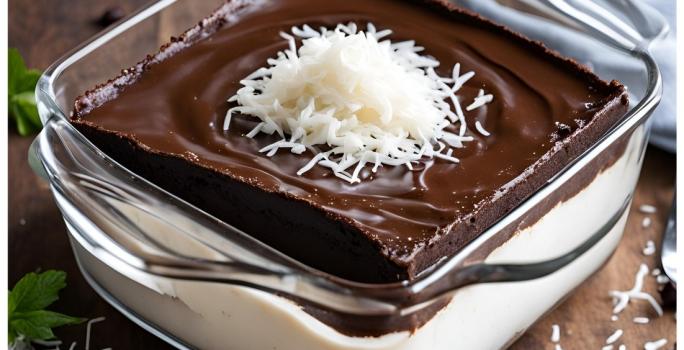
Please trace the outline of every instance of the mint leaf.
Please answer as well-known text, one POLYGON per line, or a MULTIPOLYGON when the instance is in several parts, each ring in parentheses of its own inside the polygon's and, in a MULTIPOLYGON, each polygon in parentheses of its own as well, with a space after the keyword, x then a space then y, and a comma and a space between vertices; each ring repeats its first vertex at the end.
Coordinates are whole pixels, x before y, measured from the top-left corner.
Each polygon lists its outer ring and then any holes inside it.
POLYGON ((13 328, 11 324, 9 324, 8 327, 9 328, 8 335, 8 343, 13 345, 18 337, 18 334, 17 334, 15 329, 13 328))
POLYGON ((16 94, 10 98, 9 102, 11 114, 13 115, 16 122, 18 131, 20 135, 25 136, 30 134, 37 130, 40 130, 41 126, 42 126, 35 101, 34 92, 30 91, 16 94))
POLYGON ((8 92, 10 96, 11 96, 19 92, 18 89, 19 84, 18 82, 23 79, 23 74, 27 69, 23 59, 17 49, 11 47, 8 51, 8 92))
POLYGON ((18 133, 22 136, 27 136, 33 133, 34 128, 32 124, 27 117, 23 116, 22 111, 18 105, 10 102, 9 107, 11 119, 15 121, 18 133), (20 117, 14 117, 18 115, 20 117))
POLYGON ((27 294, 29 294, 34 287, 37 283, 38 275, 35 273, 29 273, 22 278, 14 287, 9 293, 8 302, 8 311, 11 315, 18 307, 22 302, 27 294))
POLYGON ((82 323, 86 319, 69 316, 56 312, 47 310, 35 310, 37 311, 19 312, 14 315, 15 320, 27 320, 38 326, 44 326, 52 328, 65 325, 82 323))
POLYGON ((11 344, 20 334, 29 339, 44 340, 53 338, 52 328, 65 325, 81 323, 84 319, 65 315, 44 309, 58 299, 59 291, 66 286, 66 273, 62 271, 50 270, 40 273, 29 273, 20 280, 9 293, 8 301, 9 321, 8 335, 11 344))
POLYGON ((39 70, 29 69, 30 70, 25 70, 23 75, 16 82, 16 93, 29 92, 33 93, 40 78, 42 74, 39 70))
POLYGON ((20 319, 10 320, 9 324, 10 330, 14 330, 18 335, 22 335, 28 339, 45 340, 53 339, 55 337, 50 327, 35 324, 32 320, 20 319))
POLYGON ((44 309, 58 299, 58 292, 66 286, 66 273, 62 271, 49 270, 39 274, 31 272, 25 276, 18 282, 10 293, 9 302, 10 311, 24 312, 44 309))
POLYGON ((32 69, 27 69, 24 60, 16 49, 10 48, 8 55, 8 70, 9 114, 10 118, 14 120, 20 135, 25 136, 37 131, 42 127, 37 109, 34 92, 38 81, 41 75, 40 71, 32 69))

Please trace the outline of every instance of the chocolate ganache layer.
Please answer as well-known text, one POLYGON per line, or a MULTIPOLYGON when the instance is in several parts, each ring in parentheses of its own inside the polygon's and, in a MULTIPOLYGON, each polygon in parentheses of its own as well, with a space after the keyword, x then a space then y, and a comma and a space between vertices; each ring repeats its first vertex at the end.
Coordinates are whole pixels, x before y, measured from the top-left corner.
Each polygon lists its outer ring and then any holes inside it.
POLYGON ((526 198, 606 132, 627 109, 626 90, 617 82, 606 83, 581 66, 505 28, 440 1, 350 0, 268 0, 260 1, 233 1, 196 27, 122 75, 77 99, 72 122, 106 153, 131 170, 215 216, 239 228, 301 262, 337 276, 363 282, 385 282, 410 279, 443 257, 453 254, 526 198), (368 21, 380 29, 392 29, 392 41, 413 40, 441 63, 438 74, 449 77, 454 63, 461 62, 462 70, 476 73, 459 92, 462 101, 471 101, 482 87, 495 96, 492 102, 466 115, 470 131, 477 120, 492 134, 488 137, 469 131, 476 140, 455 151, 459 164, 427 158, 410 170, 403 166, 380 168, 376 174, 365 170, 360 184, 350 184, 319 165, 301 176, 295 173, 310 160, 312 153, 296 155, 284 150, 269 158, 258 150, 279 139, 261 134, 252 139, 243 136, 258 123, 249 116, 234 116, 229 132, 221 128, 227 110, 234 105, 226 101, 240 86, 238 82, 288 45, 278 34, 304 24, 329 27, 354 21, 363 29, 368 21))

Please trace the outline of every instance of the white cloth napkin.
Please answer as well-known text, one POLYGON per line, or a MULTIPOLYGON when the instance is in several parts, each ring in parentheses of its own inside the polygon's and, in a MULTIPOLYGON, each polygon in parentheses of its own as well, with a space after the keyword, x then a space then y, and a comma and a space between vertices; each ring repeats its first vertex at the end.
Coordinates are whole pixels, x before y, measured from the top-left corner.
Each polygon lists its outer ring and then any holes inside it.
MULTIPOLYGON (((598 46, 583 34, 563 26, 555 24, 541 17, 515 10, 500 3, 505 1, 487 0, 455 0, 455 2, 495 21, 506 23, 510 28, 538 40, 552 44, 553 48, 565 53, 572 52, 573 58, 595 68, 601 76, 607 79, 617 78, 632 90, 643 89, 641 76, 643 69, 639 64, 617 53, 598 46), (636 77, 630 80, 630 76, 636 77)), ((675 0, 638 0, 652 7, 644 6, 643 11, 658 11, 669 21, 671 30, 665 38, 652 44, 651 51, 661 70, 664 84, 663 99, 651 119, 652 126, 651 143, 670 152, 676 152, 676 35, 676 19, 675 0)))

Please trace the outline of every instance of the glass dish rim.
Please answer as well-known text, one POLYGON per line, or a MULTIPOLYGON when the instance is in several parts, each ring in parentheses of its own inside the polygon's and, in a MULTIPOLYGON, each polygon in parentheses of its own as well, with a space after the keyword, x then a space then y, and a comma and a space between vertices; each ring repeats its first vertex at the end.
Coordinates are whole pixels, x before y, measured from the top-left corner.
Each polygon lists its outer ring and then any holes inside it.
MULTIPOLYGON (((416 294, 433 284, 469 257, 471 253, 498 233, 501 228, 505 227, 525 213, 581 169, 620 137, 629 133, 644 122, 660 100, 662 86, 660 74, 657 66, 645 47, 638 44, 628 50, 631 55, 637 58, 645 65, 648 76, 648 87, 643 98, 631 108, 621 120, 586 151, 575 159, 540 188, 498 221, 487 229, 453 256, 427 272, 420 278, 410 282, 400 282, 389 284, 369 284, 349 281, 333 276, 326 276, 327 281, 340 290, 358 289, 371 290, 396 288, 403 289, 412 294, 416 294)), ((53 84, 63 71, 75 64, 82 58, 127 30, 176 2, 176 0, 159 0, 148 4, 122 22, 100 33, 82 44, 58 60, 45 71, 36 88, 36 95, 43 107, 47 106, 48 110, 41 108, 41 120, 45 126, 56 125, 60 120, 68 122, 68 116, 59 106, 53 84)), ((171 197, 176 198, 175 196, 162 190, 171 197)), ((110 159, 115 164, 119 164, 110 159)))

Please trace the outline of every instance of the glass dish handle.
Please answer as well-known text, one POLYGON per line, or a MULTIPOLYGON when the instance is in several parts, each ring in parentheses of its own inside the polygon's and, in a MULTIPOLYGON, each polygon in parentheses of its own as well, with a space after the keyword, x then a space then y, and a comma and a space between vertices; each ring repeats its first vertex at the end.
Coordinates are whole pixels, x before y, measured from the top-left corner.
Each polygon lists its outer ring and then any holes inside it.
POLYGON ((556 12, 566 17, 594 36, 600 38, 606 43, 621 50, 629 52, 641 51, 647 52, 650 43, 665 35, 670 28, 666 20, 661 14, 652 13, 647 17, 634 0, 614 0, 610 2, 612 9, 601 5, 593 0, 540 0, 540 2, 550 7, 556 12), (612 12, 618 12, 630 21, 631 25, 612 12))

